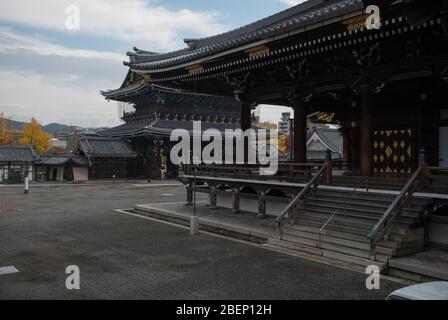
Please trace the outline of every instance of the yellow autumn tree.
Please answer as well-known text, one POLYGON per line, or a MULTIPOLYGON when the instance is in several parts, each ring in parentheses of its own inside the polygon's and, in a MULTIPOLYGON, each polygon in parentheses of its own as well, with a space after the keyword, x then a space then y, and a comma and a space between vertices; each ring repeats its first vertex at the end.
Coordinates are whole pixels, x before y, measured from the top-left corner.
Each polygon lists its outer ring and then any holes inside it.
POLYGON ((282 153, 284 153, 289 152, 290 146, 290 136, 286 135, 286 134, 279 135, 278 142, 279 151, 282 153))
POLYGON ((9 121, 5 118, 3 113, 0 113, 0 145, 13 145, 14 143, 14 129, 9 121))
POLYGON ((39 154, 43 154, 47 152, 51 148, 51 144, 50 140, 52 136, 44 131, 43 130, 42 125, 37 122, 36 119, 32 118, 31 123, 23 124, 23 132, 21 136, 20 143, 23 145, 27 145, 32 146, 36 149, 39 154))

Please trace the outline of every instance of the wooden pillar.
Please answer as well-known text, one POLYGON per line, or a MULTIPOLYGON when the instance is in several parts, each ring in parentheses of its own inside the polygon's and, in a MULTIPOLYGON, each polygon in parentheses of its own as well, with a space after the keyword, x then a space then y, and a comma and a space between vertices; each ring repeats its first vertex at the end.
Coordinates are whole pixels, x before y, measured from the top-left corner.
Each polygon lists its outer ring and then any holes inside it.
POLYGON ((212 210, 216 210, 217 208, 217 192, 216 187, 212 186, 210 188, 210 204, 209 208, 212 210))
POLYGON ((294 143, 294 162, 299 163, 306 163, 306 133, 307 117, 306 106, 304 101, 303 96, 298 95, 293 97, 292 101, 291 101, 294 112, 294 131, 293 135, 294 143))
POLYGON ((239 193, 238 189, 234 188, 232 194, 232 212, 234 213, 238 213, 239 211, 239 193))
POLYGON ((189 206, 193 205, 193 184, 194 183, 190 182, 187 187, 186 189, 187 191, 187 201, 186 205, 190 205, 189 206))
POLYGON ((361 99, 361 110, 360 133, 360 159, 361 175, 364 176, 369 177, 373 175, 373 125, 374 108, 373 95, 370 86, 366 85, 362 85, 360 89, 361 99))
POLYGON ((349 133, 349 129, 347 128, 343 128, 341 132, 342 133, 343 141, 343 161, 345 162, 349 162, 350 160, 350 148, 349 133))
POLYGON ((356 170, 360 168, 360 142, 359 137, 360 133, 359 132, 359 110, 357 107, 356 102, 352 102, 350 117, 349 140, 349 156, 350 166, 351 170, 356 170))
POLYGON ((241 129, 244 131, 251 128, 251 105, 247 100, 243 100, 245 101, 242 101, 241 110, 241 114, 240 118, 241 124, 241 129))
MULTIPOLYGON (((240 118, 241 124, 241 128, 244 132, 245 131, 251 128, 251 104, 245 99, 242 100, 241 110, 241 114, 240 118)), ((244 163, 248 163, 249 159, 249 141, 244 141, 244 163)))
POLYGON ((266 217, 266 203, 265 192, 258 192, 258 217, 262 218, 266 217))

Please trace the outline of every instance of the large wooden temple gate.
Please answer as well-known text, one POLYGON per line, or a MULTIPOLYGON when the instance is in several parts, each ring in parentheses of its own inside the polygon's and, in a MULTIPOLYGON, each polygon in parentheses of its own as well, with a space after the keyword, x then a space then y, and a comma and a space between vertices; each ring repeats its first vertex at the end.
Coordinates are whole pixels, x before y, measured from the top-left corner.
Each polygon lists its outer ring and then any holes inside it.
MULTIPOLYGON (((285 245, 321 255, 329 254, 336 259, 370 265, 372 260, 386 264, 391 257, 402 254, 397 248, 412 246, 406 253, 422 251, 424 241, 423 222, 427 209, 434 205, 432 199, 448 200, 448 169, 438 167, 448 139, 446 133, 448 86, 448 5, 447 1, 429 0, 396 1, 392 0, 310 0, 292 8, 230 32, 202 39, 185 39, 187 47, 177 51, 160 54, 138 49, 128 53, 129 75, 137 75, 139 88, 161 87, 177 93, 225 97, 237 100, 240 107, 239 126, 244 130, 251 128, 251 110, 260 104, 289 106, 294 109, 293 131, 293 162, 280 164, 277 176, 260 176, 260 167, 249 164, 187 167, 184 178, 187 189, 187 203, 192 204, 197 181, 204 186, 198 189, 210 194, 210 209, 225 207, 235 212, 253 210, 261 217, 276 216, 281 247, 285 230, 290 233, 285 245), (344 142, 344 161, 336 165, 329 157, 321 162, 306 162, 307 116, 325 112, 340 127, 344 142), (377 30, 366 26, 366 8, 370 5, 379 6, 382 24, 377 30), (407 234, 410 238, 390 242, 385 236, 395 232, 398 227, 400 235, 407 234), (335 237, 321 237, 326 228, 339 234, 335 237), (296 214, 300 211, 301 229, 294 229, 296 214), (416 199, 412 196, 419 191, 426 191, 424 199, 416 199), (337 167, 344 168, 344 175, 332 175, 337 167), (293 226, 285 228, 286 220, 293 226)), ((234 121, 222 121, 222 127, 239 124, 234 121)), ((132 85, 126 84, 117 93, 132 89, 132 85)))
MULTIPOLYGON (((437 104, 445 95, 448 76, 448 51, 445 18, 440 15, 437 7, 420 21, 414 19, 416 5, 408 7, 405 3, 398 4, 391 1, 333 0, 329 1, 313 0, 234 31, 208 38, 185 40, 189 48, 165 54, 157 54, 137 49, 129 54, 130 62, 125 64, 134 72, 142 75, 147 83, 163 85, 188 91, 236 97, 242 104, 241 129, 250 128, 251 109, 259 104, 273 104, 289 106, 294 109, 294 158, 296 162, 306 162, 306 115, 318 111, 327 111, 335 114, 334 119, 340 124, 350 150, 347 154, 352 165, 362 176, 410 174, 417 168, 419 151, 426 150, 426 161, 438 166, 438 132, 426 129, 438 126, 436 117, 418 117, 422 112, 426 115, 436 115, 444 106, 437 104), (381 28, 368 30, 360 19, 366 18, 365 9, 372 1, 381 8, 381 28), (384 141, 376 141, 383 131, 392 132, 384 141), (402 131, 407 129, 412 128, 412 135, 408 137, 402 131)), ((424 1, 413 1, 421 6, 424 1)))

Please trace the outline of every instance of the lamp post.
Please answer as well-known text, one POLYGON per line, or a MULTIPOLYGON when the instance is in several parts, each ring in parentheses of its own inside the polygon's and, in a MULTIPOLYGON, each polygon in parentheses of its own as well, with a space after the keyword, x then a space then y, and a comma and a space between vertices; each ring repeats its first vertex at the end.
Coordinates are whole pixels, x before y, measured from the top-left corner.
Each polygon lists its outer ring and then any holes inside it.
POLYGON ((29 192, 29 183, 28 178, 29 174, 28 169, 28 162, 25 163, 24 178, 24 194, 28 194, 29 192))

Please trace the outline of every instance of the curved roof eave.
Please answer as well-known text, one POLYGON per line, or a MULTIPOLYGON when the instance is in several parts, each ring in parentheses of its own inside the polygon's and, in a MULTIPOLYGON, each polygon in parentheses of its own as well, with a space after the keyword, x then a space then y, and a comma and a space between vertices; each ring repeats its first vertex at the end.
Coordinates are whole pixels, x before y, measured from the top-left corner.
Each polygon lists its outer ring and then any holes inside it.
MULTIPOLYGON (((331 0, 329 1, 317 1, 319 5, 311 7, 310 10, 295 12, 297 16, 291 15, 284 19, 260 28, 249 33, 232 33, 233 31, 225 34, 234 34, 233 38, 218 36, 207 38, 207 43, 203 46, 193 50, 184 49, 161 55, 156 59, 147 62, 127 63, 133 71, 143 73, 150 72, 160 72, 172 70, 172 66, 179 67, 180 63, 189 65, 201 62, 201 60, 212 55, 220 56, 220 53, 228 54, 229 50, 246 46, 250 47, 276 40, 283 36, 287 36, 307 31, 330 23, 325 21, 335 22, 342 19, 346 19, 354 15, 359 15, 364 8, 363 0, 331 0), (212 42, 213 38, 217 42, 212 42)), ((275 15, 264 19, 268 19, 277 16, 275 15)), ((245 30, 244 27, 236 30, 245 30)))

